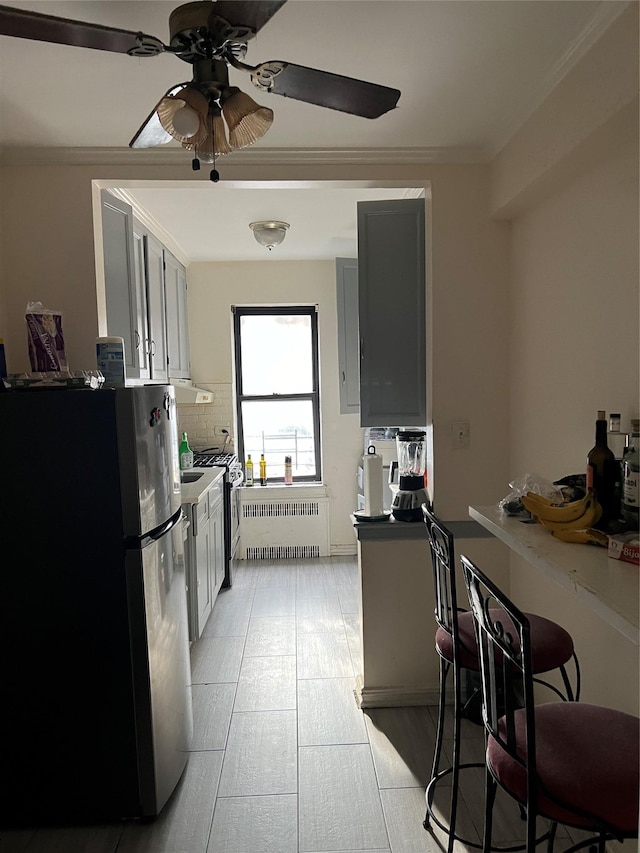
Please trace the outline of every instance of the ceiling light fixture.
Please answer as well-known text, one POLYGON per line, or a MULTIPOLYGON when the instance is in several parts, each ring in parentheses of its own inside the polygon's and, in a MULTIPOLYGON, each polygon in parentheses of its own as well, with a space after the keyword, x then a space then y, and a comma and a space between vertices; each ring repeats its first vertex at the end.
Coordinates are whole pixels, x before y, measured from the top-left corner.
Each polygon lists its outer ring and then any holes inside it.
POLYGON ((289 228, 289 223, 281 221, 258 221, 250 223, 249 226, 253 232, 256 241, 270 251, 276 246, 280 245, 285 239, 286 233, 289 228))

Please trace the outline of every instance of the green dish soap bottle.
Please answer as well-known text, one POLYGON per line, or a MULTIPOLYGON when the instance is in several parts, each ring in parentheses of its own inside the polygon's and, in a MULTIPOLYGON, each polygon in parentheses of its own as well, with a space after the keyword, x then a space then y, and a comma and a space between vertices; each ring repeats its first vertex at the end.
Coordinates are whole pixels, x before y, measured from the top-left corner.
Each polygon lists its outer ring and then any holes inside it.
POLYGON ((192 468, 194 463, 194 456, 189 446, 187 432, 183 432, 179 448, 179 461, 181 470, 192 468))

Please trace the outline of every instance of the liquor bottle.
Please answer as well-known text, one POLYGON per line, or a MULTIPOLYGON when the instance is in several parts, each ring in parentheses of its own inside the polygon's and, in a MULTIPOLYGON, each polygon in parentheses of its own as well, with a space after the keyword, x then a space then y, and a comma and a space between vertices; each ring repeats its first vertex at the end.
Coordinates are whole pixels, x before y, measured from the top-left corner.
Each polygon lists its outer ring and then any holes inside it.
POLYGON ((595 445, 589 452, 587 458, 586 481, 587 490, 592 488, 598 501, 602 508, 602 517, 595 526, 600 529, 606 530, 610 523, 617 521, 620 513, 620 469, 613 453, 609 448, 607 442, 607 423, 605 411, 598 411, 595 435, 595 445))
POLYGON ((640 419, 631 419, 632 434, 628 450, 623 459, 624 471, 623 502, 623 517, 632 529, 638 530, 640 518, 640 490, 639 486, 640 476, 640 419))
POLYGON ((292 484, 292 456, 285 456, 284 469, 284 483, 287 485, 292 484))
POLYGON ((183 470, 193 467, 194 461, 194 457, 188 442, 187 432, 182 432, 182 437, 179 449, 179 457, 180 469, 183 470))
POLYGON ((607 442, 608 446, 612 451, 622 470, 623 465, 622 461, 628 446, 629 435, 620 431, 621 417, 620 413, 609 413, 609 429, 607 437, 607 442))
POLYGON ((247 486, 254 486, 254 466, 251 458, 251 454, 248 454, 246 463, 245 464, 245 479, 244 484, 247 486))
POLYGON ((263 453, 261 455, 259 463, 260 485, 265 487, 267 484, 266 461, 263 453))

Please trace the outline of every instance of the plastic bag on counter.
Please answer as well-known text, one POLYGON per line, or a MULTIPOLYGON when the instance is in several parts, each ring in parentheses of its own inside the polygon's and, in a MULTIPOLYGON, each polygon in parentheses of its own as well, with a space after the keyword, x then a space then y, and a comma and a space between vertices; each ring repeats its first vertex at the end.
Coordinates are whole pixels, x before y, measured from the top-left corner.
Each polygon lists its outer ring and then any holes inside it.
POLYGON ((511 491, 498 503, 498 508, 508 515, 529 518, 530 514, 523 505, 520 498, 530 492, 538 494, 555 502, 561 503, 565 499, 562 489, 550 481, 534 473, 528 473, 520 478, 509 483, 511 491))
POLYGON ((66 372, 68 368, 64 345, 64 340, 62 328, 62 315, 60 311, 45 308, 41 302, 32 302, 27 304, 25 316, 27 325, 29 357, 32 371, 45 372, 53 371, 66 372))

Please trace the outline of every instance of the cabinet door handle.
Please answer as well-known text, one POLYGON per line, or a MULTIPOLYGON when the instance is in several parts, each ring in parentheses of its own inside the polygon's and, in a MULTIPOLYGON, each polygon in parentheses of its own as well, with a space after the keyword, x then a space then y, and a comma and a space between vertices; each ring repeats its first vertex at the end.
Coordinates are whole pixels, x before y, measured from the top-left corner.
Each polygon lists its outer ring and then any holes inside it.
POLYGON ((156 351, 155 341, 152 339, 150 342, 149 356, 154 359, 156 351))
POLYGON ((346 380, 346 375, 344 369, 342 372, 342 384, 345 384, 346 380))
POLYGON ((134 329, 135 339, 135 348, 138 349, 140 348, 140 344, 141 340, 140 335, 137 329, 135 331, 134 329))

